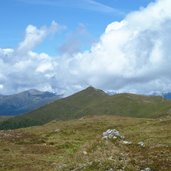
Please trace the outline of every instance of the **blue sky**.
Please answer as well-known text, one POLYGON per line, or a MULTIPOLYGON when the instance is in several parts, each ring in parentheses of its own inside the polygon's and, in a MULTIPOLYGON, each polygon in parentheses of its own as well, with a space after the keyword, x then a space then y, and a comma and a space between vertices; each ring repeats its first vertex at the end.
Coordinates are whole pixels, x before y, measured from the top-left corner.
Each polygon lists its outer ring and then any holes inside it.
POLYGON ((18 44, 24 37, 24 31, 26 27, 30 24, 34 25, 38 27, 45 25, 49 25, 53 20, 60 24, 61 28, 57 33, 46 38, 47 39, 34 49, 37 53, 43 51, 49 54, 54 55, 61 53, 61 47, 69 41, 73 41, 75 35, 79 45, 78 44, 77 50, 84 50, 89 48, 94 41, 98 41, 99 36, 103 33, 105 29, 108 24, 114 21, 118 21, 123 19, 125 15, 131 11, 138 10, 139 8, 147 6, 153 0, 87 0, 2 0, 0 6, 0 19, 1 23, 0 30, 0 48, 15 48, 18 44), (84 30, 82 34, 79 33, 80 30, 84 30))

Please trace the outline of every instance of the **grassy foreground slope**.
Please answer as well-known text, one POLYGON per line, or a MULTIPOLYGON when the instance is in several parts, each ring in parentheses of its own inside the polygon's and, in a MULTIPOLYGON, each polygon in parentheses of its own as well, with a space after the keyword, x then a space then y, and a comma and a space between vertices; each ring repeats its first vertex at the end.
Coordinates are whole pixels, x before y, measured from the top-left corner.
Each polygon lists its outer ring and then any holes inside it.
POLYGON ((131 94, 119 94, 110 96, 102 91, 97 89, 90 87, 86 89, 69 97, 59 100, 47 105, 27 114, 20 116, 15 117, 1 123, 0 124, 0 129, 12 129, 30 126, 39 125, 46 123, 54 119, 61 120, 65 120, 79 118, 83 116, 90 115, 118 115, 136 117, 142 117, 153 118, 166 115, 170 113, 171 107, 171 101, 164 100, 162 97, 152 96, 146 96, 131 94))
POLYGON ((85 117, 80 119, 67 121, 53 121, 45 125, 15 130, 4 131, 0 131, 0 171, 17 171, 21 170, 28 171, 94 171, 104 171, 109 169, 127 171, 140 171, 140 170, 148 167, 155 171, 168 171, 171 167, 171 118, 153 119, 134 118, 113 116, 92 116, 90 117, 85 117), (102 140, 102 133, 110 128, 119 130, 121 134, 125 136, 125 140, 133 142, 129 145, 124 144, 119 140, 102 140), (146 146, 144 148, 136 144, 142 140, 146 146))

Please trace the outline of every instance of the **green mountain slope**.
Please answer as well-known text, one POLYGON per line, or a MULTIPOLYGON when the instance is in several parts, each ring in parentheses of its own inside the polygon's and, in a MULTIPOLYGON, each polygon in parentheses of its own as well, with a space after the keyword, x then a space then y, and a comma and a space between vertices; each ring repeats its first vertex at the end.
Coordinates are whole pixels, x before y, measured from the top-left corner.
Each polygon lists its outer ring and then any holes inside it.
POLYGON ((152 96, 144 96, 132 94, 119 94, 110 96, 102 91, 94 88, 90 87, 86 89, 69 97, 62 99, 56 101, 27 114, 20 116, 15 117, 1 123, 0 125, 0 129, 11 129, 30 126, 43 124, 55 119, 60 120, 65 120, 79 118, 88 115, 119 115, 137 117, 145 117, 152 118, 157 117, 163 115, 167 115, 169 110, 171 109, 171 101, 164 100, 162 97, 152 96))
POLYGON ((9 119, 10 118, 12 118, 12 116, 0 116, 0 122, 2 122, 9 119))
POLYGON ((115 94, 117 95, 110 96, 102 101, 97 103, 98 104, 94 104, 83 110, 85 111, 86 109, 86 113, 91 114, 95 113, 96 114, 108 114, 113 115, 111 114, 118 115, 135 117, 140 117, 153 118, 158 117, 163 115, 167 115, 169 111, 170 108, 171 110, 171 101, 164 100, 162 97, 158 96, 147 96, 132 94, 124 93, 122 94, 115 94))

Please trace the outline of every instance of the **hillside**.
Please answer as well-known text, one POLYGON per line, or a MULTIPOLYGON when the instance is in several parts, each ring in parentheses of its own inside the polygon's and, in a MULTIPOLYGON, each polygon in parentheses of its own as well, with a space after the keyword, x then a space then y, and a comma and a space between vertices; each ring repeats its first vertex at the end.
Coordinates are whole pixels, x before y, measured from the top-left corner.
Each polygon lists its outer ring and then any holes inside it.
POLYGON ((67 121, 53 121, 45 125, 41 126, 5 131, 0 131, 0 135, 1 139, 0 144, 0 170, 5 171, 17 171, 21 170, 28 171, 98 171, 120 171, 136 171, 145 170, 145 168, 149 168, 153 171, 169 171, 171 160, 170 156, 171 152, 171 119, 168 117, 157 119, 150 119, 136 118, 112 116, 93 116, 89 117, 84 117, 80 119, 67 121), (103 132, 109 129, 116 129, 125 137, 123 142, 121 138, 111 139, 103 139, 103 132), (127 145, 126 142, 132 143, 127 145), (143 145, 138 144, 140 141, 143 145))
POLYGON ((32 89, 32 90, 25 91, 17 94, 11 95, 0 95, 0 115, 17 115, 29 112, 34 110, 44 105, 54 101, 60 98, 60 96, 58 96, 53 93, 47 92, 43 92, 36 90, 32 89))
POLYGON ((90 87, 69 97, 64 98, 56 101, 50 104, 44 106, 32 112, 28 113, 24 115, 15 117, 1 123, 0 125, 0 129, 11 129, 24 127, 44 124, 54 119, 59 120, 66 120, 71 119, 78 118, 89 115, 117 115, 137 117, 141 117, 154 118, 170 114, 171 102, 163 99, 162 97, 154 96, 144 96, 132 94, 119 94, 111 96, 105 93, 101 90, 96 89, 92 87, 90 87))
POLYGON ((10 118, 14 117, 12 116, 0 116, 0 122, 2 122, 9 119, 10 118))

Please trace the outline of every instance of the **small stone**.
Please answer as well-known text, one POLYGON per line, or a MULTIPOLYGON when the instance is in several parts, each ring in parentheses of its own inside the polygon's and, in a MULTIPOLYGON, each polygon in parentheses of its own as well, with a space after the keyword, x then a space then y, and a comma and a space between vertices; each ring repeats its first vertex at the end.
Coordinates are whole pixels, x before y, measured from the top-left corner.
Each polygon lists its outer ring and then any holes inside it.
POLYGON ((142 170, 140 171, 150 171, 152 170, 148 167, 142 170))
POLYGON ((108 138, 108 136, 103 136, 102 138, 103 140, 107 140, 108 138))
POLYGON ((113 157, 111 156, 107 159, 109 160, 113 160, 113 157))
POLYGON ((111 168, 106 170, 104 171, 115 171, 111 168))
POLYGON ((53 132, 57 132, 56 133, 61 131, 59 130, 61 129, 57 129, 53 132))
POLYGON ((117 137, 115 136, 113 136, 113 139, 117 139, 117 137))
POLYGON ((88 154, 87 151, 83 151, 83 154, 86 155, 88 154))
POLYGON ((132 144, 132 142, 128 141, 122 141, 122 143, 128 145, 132 144))
POLYGON ((140 141, 142 142, 138 142, 138 145, 142 146, 140 147, 145 147, 145 146, 144 142, 140 141))

